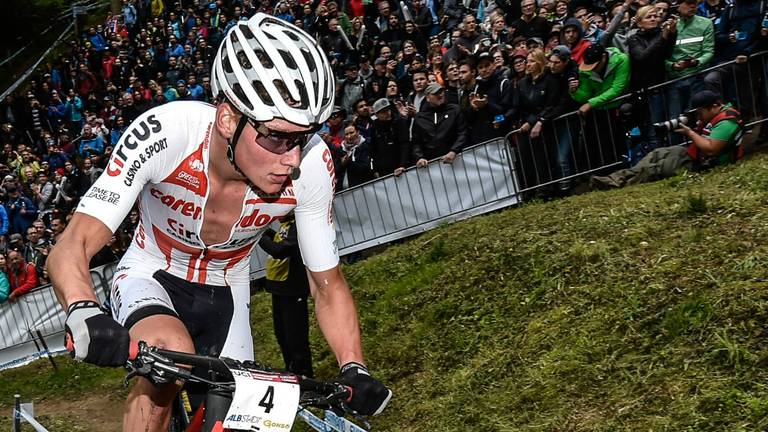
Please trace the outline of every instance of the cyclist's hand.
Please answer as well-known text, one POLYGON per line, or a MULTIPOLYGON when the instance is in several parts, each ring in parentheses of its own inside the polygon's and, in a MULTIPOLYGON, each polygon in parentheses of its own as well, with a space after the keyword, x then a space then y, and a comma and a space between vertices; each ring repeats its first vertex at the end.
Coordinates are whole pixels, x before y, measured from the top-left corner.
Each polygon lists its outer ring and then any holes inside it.
POLYGON ((124 366, 128 358, 130 339, 128 330, 102 311, 96 302, 84 300, 73 303, 69 306, 65 327, 67 338, 71 338, 71 344, 66 340, 67 347, 75 359, 100 366, 124 366))
POLYGON ((360 414, 365 415, 378 415, 383 411, 389 402, 392 396, 392 391, 370 375, 367 369, 362 365, 354 362, 350 362, 341 367, 341 372, 340 381, 344 384, 352 388, 352 395, 348 405, 360 414))

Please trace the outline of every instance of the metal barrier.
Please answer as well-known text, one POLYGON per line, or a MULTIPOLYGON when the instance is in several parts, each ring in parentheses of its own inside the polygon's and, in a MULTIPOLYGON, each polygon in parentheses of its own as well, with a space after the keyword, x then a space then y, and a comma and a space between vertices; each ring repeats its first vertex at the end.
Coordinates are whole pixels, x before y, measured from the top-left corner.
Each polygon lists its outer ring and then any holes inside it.
MULTIPOLYGON (((66 316, 59 304, 53 289, 50 284, 37 288, 21 297, 14 303, 3 304, 0 308, 0 332, 3 336, 0 340, 0 370, 12 367, 21 366, 45 355, 64 351, 63 340, 64 325, 66 316)), ((92 280, 98 297, 101 301, 105 301, 116 263, 112 263, 91 270, 92 280)))
POLYGON ((708 89, 716 91, 739 110, 749 127, 765 122, 768 111, 768 51, 753 54, 746 63, 740 64, 734 60, 711 67, 697 73, 665 82, 638 93, 627 94, 613 100, 611 106, 624 106, 633 110, 622 113, 623 109, 595 110, 583 117, 576 111, 560 116, 544 127, 540 136, 534 139, 519 129, 511 132, 507 137, 516 160, 516 168, 521 186, 520 193, 525 197, 545 188, 569 189, 575 180, 597 172, 609 172, 637 161, 648 151, 658 147, 685 143, 682 136, 670 131, 658 130, 651 125, 682 115, 689 110, 690 97, 699 90, 708 89))

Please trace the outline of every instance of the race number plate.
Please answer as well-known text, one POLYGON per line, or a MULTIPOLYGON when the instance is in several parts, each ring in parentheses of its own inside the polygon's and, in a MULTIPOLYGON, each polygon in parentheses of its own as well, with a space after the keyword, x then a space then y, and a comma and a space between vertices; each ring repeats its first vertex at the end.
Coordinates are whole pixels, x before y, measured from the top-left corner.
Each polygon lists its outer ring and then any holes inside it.
POLYGON ((290 430, 294 421, 299 400, 300 394, 298 379, 295 375, 250 371, 237 369, 230 369, 234 377, 236 386, 234 396, 223 426, 230 429, 265 432, 286 432, 290 430))

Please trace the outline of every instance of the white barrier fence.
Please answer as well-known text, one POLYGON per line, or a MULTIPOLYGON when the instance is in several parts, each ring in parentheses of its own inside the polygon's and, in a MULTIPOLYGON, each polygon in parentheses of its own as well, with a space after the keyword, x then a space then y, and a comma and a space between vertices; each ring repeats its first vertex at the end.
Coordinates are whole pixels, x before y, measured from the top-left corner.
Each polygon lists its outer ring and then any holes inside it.
MULTIPOLYGON (((16 302, 5 304, 0 307, 0 332, 3 336, 0 340, 0 370, 24 365, 45 355, 64 352, 64 329, 65 315, 50 285, 46 285, 20 297, 16 302)), ((108 286, 111 281, 114 270, 116 264, 111 264, 90 270, 97 295, 101 301, 105 300, 108 286)))

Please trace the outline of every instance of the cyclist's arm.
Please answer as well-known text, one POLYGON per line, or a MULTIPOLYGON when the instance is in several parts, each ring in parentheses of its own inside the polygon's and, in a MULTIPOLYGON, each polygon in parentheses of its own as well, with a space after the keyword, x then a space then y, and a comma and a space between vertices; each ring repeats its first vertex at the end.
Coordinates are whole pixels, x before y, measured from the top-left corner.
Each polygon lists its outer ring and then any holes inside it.
POLYGON ((98 219, 83 213, 75 213, 66 229, 55 246, 51 250, 46 263, 54 288, 60 303, 66 310, 71 303, 81 300, 87 300, 98 301, 92 286, 89 265, 90 259, 108 242, 112 235, 112 231, 98 219))
POLYGON ((317 319, 322 332, 335 355, 340 366, 350 362, 364 364, 361 343, 361 338, 358 317, 354 301, 349 287, 338 265, 330 270, 316 272, 308 271, 311 292, 315 301, 317 319))
POLYGON ((311 292, 315 299, 317 319, 321 329, 340 365, 353 361, 363 364, 359 325, 355 306, 349 287, 340 270, 338 253, 336 247, 336 235, 333 222, 332 203, 335 177, 331 154, 324 142, 316 138, 303 156, 300 177, 294 183, 298 203, 295 211, 299 245, 303 259, 308 271, 311 292))
MULTIPOLYGON (((84 300, 96 301, 89 270, 90 259, 105 245, 130 211, 145 184, 162 179, 168 170, 175 166, 169 156, 172 145, 183 145, 183 139, 170 139, 168 128, 163 128, 163 121, 168 121, 156 108, 144 113, 133 122, 129 133, 125 133, 115 147, 106 169, 81 199, 76 212, 60 240, 52 250, 47 262, 47 267, 60 302, 66 309, 73 301, 84 300)), ((175 155, 176 160, 183 155, 175 155)))

